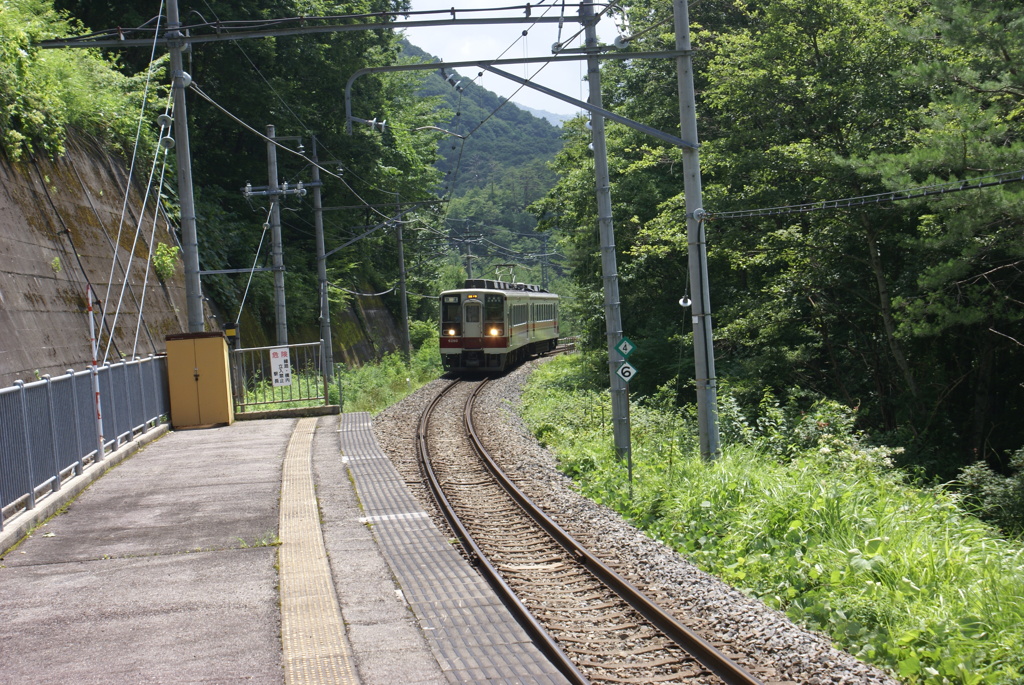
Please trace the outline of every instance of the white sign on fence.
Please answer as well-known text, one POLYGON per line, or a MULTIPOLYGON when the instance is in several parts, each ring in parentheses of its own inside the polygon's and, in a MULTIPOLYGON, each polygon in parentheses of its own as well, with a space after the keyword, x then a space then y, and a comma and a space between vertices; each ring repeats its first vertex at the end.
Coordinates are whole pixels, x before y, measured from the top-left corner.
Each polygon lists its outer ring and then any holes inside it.
POLYGON ((270 358, 273 386, 291 386, 291 368, 290 363, 289 348, 285 347, 270 349, 270 358))

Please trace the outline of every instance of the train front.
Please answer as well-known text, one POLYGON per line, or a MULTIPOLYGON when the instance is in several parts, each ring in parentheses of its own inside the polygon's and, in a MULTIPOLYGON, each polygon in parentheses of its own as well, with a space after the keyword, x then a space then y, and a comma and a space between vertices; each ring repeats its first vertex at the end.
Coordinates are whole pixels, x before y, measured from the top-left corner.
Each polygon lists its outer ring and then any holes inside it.
POLYGON ((441 295, 441 323, 440 350, 443 368, 447 371, 482 371, 499 372, 504 370, 509 349, 509 340, 506 325, 506 298, 505 293, 473 289, 445 291, 441 295))

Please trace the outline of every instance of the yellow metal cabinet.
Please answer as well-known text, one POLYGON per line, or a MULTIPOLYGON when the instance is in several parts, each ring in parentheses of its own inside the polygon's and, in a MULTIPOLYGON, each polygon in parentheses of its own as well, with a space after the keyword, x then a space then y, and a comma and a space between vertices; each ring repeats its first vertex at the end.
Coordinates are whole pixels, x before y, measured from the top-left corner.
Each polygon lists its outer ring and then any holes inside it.
POLYGON ((230 374, 226 339, 222 332, 175 334, 166 337, 168 378, 171 412, 171 423, 174 428, 182 428, 224 424, 231 424, 235 419, 230 384, 230 374))

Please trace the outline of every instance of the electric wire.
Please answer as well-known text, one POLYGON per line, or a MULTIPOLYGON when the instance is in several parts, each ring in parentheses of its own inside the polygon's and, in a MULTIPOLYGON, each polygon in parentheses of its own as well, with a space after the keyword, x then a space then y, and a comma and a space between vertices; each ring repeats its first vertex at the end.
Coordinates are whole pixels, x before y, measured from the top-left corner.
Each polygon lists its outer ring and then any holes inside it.
MULTIPOLYGON (((482 121, 471 131, 467 134, 467 138, 471 136, 525 87, 525 84, 521 84, 509 97, 504 100, 482 121)), ((609 3, 602 11, 594 16, 594 21, 598 21, 607 13, 617 6, 617 3, 609 3)), ((524 80, 532 81, 547 67, 552 63, 548 62, 538 67, 536 71, 531 76, 524 80)), ((576 31, 566 42, 570 43, 586 31, 586 26, 576 31)))
MULTIPOLYGON (((143 312, 155 245, 156 228, 160 214, 156 206, 160 201, 160 194, 164 186, 165 175, 167 167, 168 148, 162 148, 163 152, 158 190, 155 202, 152 225, 150 236, 141 296, 139 304, 139 314, 137 319, 131 359, 137 359, 138 342, 140 330, 143 326, 143 312)), ((144 204, 140 217, 144 216, 145 212, 144 204)))
POLYGON ((267 211, 267 215, 263 224, 263 229, 260 241, 256 251, 252 267, 251 267, 245 289, 239 307, 238 313, 235 319, 236 322, 240 321, 245 302, 252 280, 266 234, 270 227, 269 223, 274 204, 277 200, 272 200, 267 211))
MULTIPOLYGON (((148 93, 153 73, 153 64, 155 57, 160 21, 165 3, 161 0, 157 17, 150 57, 146 75, 135 140, 126 183, 125 192, 117 233, 117 237, 114 243, 114 253, 108 279, 108 285, 100 315, 101 320, 105 320, 108 315, 109 297, 110 286, 114 284, 114 275, 117 262, 121 234, 124 225, 139 148, 148 100, 148 93)), ((104 357, 104 363, 109 352, 113 336, 110 334, 104 357)), ((125 275, 125 283, 128 278, 127 269, 125 275)), ((148 183, 152 184, 152 173, 148 183)), ((113 331, 117 326, 112 326, 113 331)), ((115 312, 115 323, 117 316, 115 312)))
MULTIPOLYGON (((236 46, 246 60, 277 100, 294 119, 304 131, 310 132, 313 130, 277 91, 244 49, 239 41, 233 39, 231 43, 236 46)), ((351 176, 375 189, 379 189, 376 185, 364 179, 350 168, 337 162, 338 166, 351 176)), ((207 0, 204 0, 204 4, 219 22, 219 18, 207 0)), ((338 158, 323 143, 319 141, 325 152, 331 157, 338 158)))
MULTIPOLYGON (((124 271, 124 275, 113 316, 111 330, 116 330, 131 271, 132 263, 141 232, 146 209, 153 189, 153 182, 162 151, 166 160, 166 149, 158 143, 154 150, 153 161, 148 178, 131 248, 128 254, 128 264, 124 271)), ((131 187, 129 179, 121 220, 119 223, 115 248, 114 263, 117 264, 117 257, 124 221, 124 216, 131 187)), ((107 362, 114 336, 109 336, 103 357, 103 363, 107 362)), ((157 141, 162 140, 166 131, 169 130, 170 124, 161 123, 157 141)), ((105 318, 108 314, 107 308, 110 302, 109 286, 101 316, 105 318)), ((165 116, 170 110, 171 95, 169 92, 164 111, 165 116)), ((113 263, 108 283, 113 286, 113 274, 114 268, 113 263)), ((142 314, 140 302, 139 317, 141 321, 142 314)), ((148 273, 148 259, 145 273, 148 273)), ((154 220, 157 211, 154 207, 154 220)))
MULTIPOLYGON (((498 7, 470 8, 457 8, 430 10, 404 10, 364 13, 314 16, 299 16, 271 19, 225 20, 208 21, 200 15, 203 21, 199 23, 181 24, 177 29, 197 35, 204 29, 211 29, 214 33, 229 35, 233 32, 253 31, 258 29, 277 28, 293 23, 302 26, 306 26, 342 22, 349 22, 356 24, 364 20, 370 20, 374 23, 382 23, 402 17, 430 17, 434 15, 450 15, 453 21, 458 21, 458 14, 469 15, 490 12, 530 12, 532 8, 540 6, 543 2, 529 4, 498 7)), ((124 39, 134 32, 159 36, 159 25, 153 28, 146 27, 155 20, 151 19, 141 26, 131 28, 117 27, 93 32, 70 38, 68 41, 88 43, 90 39, 118 38, 124 39)), ((601 6, 601 2, 594 5, 601 6)))
MULTIPOLYGON (((444 214, 440 217, 442 221, 446 220, 451 198, 454 193, 455 186, 460 168, 466 140, 479 130, 488 120, 494 116, 517 94, 526 86, 521 84, 509 98, 505 99, 469 132, 462 139, 458 157, 452 173, 452 178, 448 191, 448 199, 442 199, 445 209, 444 214)), ((564 42, 560 41, 562 25, 560 21, 559 28, 559 48, 564 47, 566 43, 571 43, 585 31, 586 27, 578 30, 564 42)), ((606 14, 616 7, 617 3, 609 3, 594 17, 594 21, 598 21, 606 14)), ((529 29, 527 29, 501 53, 497 59, 503 56, 520 40, 528 34, 529 29)), ((530 76, 526 80, 531 81, 551 63, 544 63, 530 76)), ((554 6, 550 4, 545 10, 545 15, 554 6)), ((460 93, 459 107, 461 108, 461 102, 462 94, 460 93)), ((536 21, 530 27, 536 26, 536 21)), ((564 15, 564 1, 563 3, 563 17, 564 15)), ((463 124, 460 119, 459 125, 463 124)), ((456 116, 459 116, 458 109, 456 116)))
POLYGON ((193 81, 189 87, 198 95, 240 125, 263 140, 271 143, 290 154, 303 160, 309 164, 318 168, 323 173, 340 181, 366 209, 386 219, 390 219, 402 223, 414 223, 419 219, 407 220, 395 220, 377 209, 367 201, 340 175, 315 162, 304 154, 290 148, 267 136, 232 113, 207 94, 193 81))
POLYGON ((755 217, 767 217, 853 207, 941 195, 1020 182, 1024 182, 1024 169, 992 175, 900 190, 833 200, 825 200, 812 203, 747 210, 720 212, 707 211, 706 215, 709 220, 755 217))
POLYGON ((375 293, 363 293, 354 291, 335 285, 329 284, 333 289, 348 293, 355 296, 366 297, 376 297, 388 294, 396 290, 397 285, 391 287, 383 291, 375 293))

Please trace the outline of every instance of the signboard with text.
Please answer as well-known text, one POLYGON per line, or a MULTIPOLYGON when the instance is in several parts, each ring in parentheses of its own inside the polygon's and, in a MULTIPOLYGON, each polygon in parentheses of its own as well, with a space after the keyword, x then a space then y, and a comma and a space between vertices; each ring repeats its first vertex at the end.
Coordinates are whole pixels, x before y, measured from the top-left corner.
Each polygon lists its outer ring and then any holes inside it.
POLYGON ((270 349, 270 356, 272 379, 272 383, 274 387, 285 386, 291 386, 291 372, 289 348, 284 347, 270 349))

